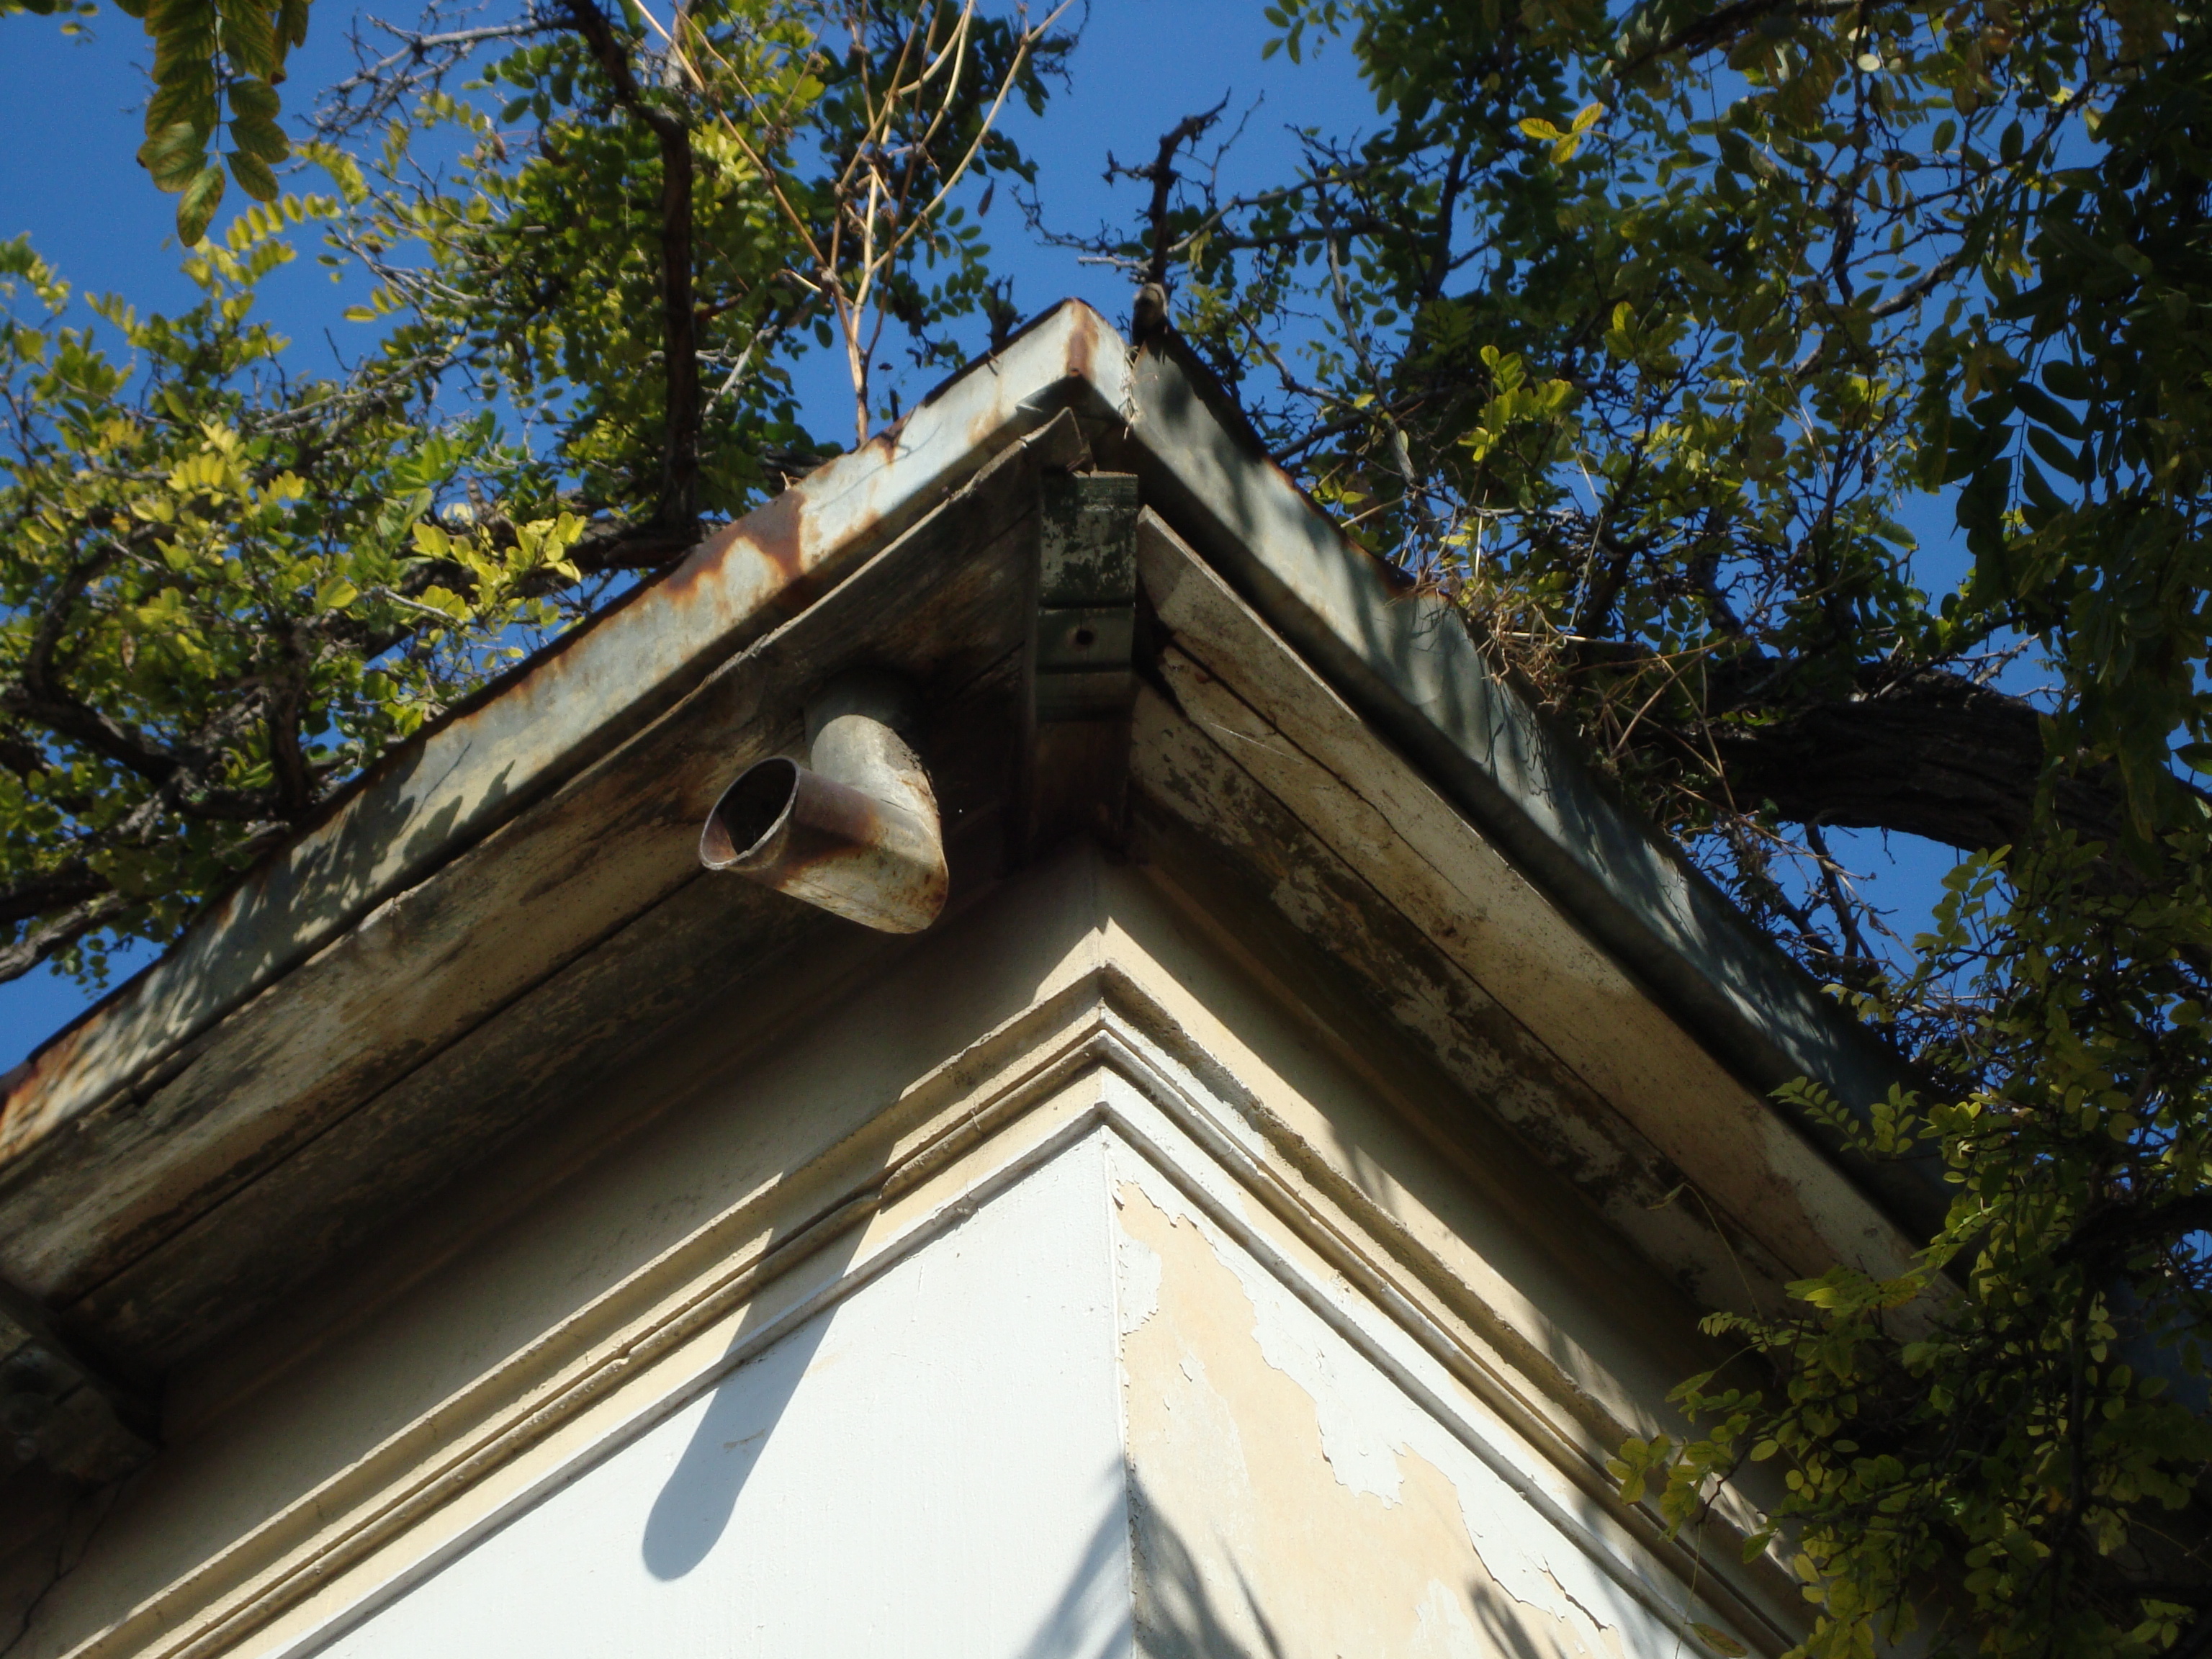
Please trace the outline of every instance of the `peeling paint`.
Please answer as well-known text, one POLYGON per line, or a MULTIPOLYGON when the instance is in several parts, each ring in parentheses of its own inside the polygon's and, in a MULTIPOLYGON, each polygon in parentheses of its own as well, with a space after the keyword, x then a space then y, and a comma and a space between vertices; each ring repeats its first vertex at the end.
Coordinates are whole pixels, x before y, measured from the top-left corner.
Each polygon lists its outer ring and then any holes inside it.
MULTIPOLYGON (((1370 1366, 1345 1364, 1322 1328, 1282 1285, 1243 1253, 1228 1247, 1170 1188, 1157 1194, 1140 1179, 1127 1183, 1122 1209, 1132 1195, 1168 1216, 1172 1225, 1193 1227, 1206 1237, 1218 1261, 1236 1275, 1254 1312, 1250 1333, 1265 1363, 1292 1381, 1313 1401, 1322 1450, 1340 1486, 1392 1504, 1399 1503, 1402 1479, 1398 1460, 1404 1446, 1376 1433, 1374 1425, 1387 1421, 1395 1389, 1370 1366)), ((1148 1244, 1124 1231, 1116 1250, 1138 1249, 1150 1259, 1146 1317, 1158 1310, 1162 1270, 1160 1257, 1148 1244)), ((1125 1323, 1124 1334, 1136 1328, 1125 1323)))
POLYGON ((1138 1330, 1157 1313, 1163 1266, 1160 1256, 1142 1241, 1123 1233, 1117 1235, 1115 1246, 1120 1334, 1126 1337, 1138 1330))
POLYGON ((1480 1638, 1462 1601, 1443 1583, 1432 1580, 1418 1607, 1413 1653, 1439 1656, 1439 1659, 1484 1659, 1480 1638))
POLYGON ((1667 1659, 1680 1639, 1440 1423, 1134 1152, 1117 1152, 1113 1167, 1124 1303, 1123 1374, 1139 1548, 1140 1646, 1153 1654, 1512 1653, 1528 1659, 1667 1659), (1138 1291, 1145 1317, 1127 1316, 1138 1291))

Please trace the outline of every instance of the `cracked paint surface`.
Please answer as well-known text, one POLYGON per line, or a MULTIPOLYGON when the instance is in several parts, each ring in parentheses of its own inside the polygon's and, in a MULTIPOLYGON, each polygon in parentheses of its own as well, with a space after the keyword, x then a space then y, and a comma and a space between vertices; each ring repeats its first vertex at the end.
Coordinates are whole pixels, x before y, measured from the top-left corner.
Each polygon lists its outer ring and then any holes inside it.
POLYGON ((1115 1158, 1114 1203, 1139 1651, 1153 1658, 1301 1659, 1386 1654, 1439 1659, 1504 1654, 1513 1659, 1663 1659, 1679 1640, 1395 1382, 1138 1157, 1123 1152, 1115 1158))

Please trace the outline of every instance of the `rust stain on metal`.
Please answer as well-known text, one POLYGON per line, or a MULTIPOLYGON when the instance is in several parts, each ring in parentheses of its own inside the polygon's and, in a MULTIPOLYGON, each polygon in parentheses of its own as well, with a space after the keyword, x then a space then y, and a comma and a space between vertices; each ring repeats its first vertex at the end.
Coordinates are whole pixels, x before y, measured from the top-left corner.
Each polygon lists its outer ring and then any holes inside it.
POLYGON ((1098 320, 1094 314, 1077 318, 1077 326, 1071 330, 1065 359, 1070 375, 1087 380, 1091 378, 1097 343, 1096 328, 1098 320))
POLYGON ((720 572, 740 545, 762 557, 787 581, 797 579, 805 569, 809 501, 802 487, 793 487, 702 542, 659 585, 669 597, 680 598, 693 590, 703 578, 720 572))
MULTIPOLYGON (((798 585, 808 572, 808 500, 804 490, 793 488, 703 540, 660 581, 646 583, 445 712, 406 745, 383 757, 318 809, 301 831, 303 836, 334 819, 377 786, 419 765, 430 739, 452 735, 466 741, 469 731, 494 703, 516 696, 541 700, 579 665, 582 644, 625 612, 651 604, 685 603, 703 579, 722 573, 733 550, 741 546, 763 559, 774 574, 770 601, 798 585)), ((126 981, 12 1071, 0 1077, 0 1164, 10 1161, 45 1128, 37 1109, 51 1082, 68 1073, 79 1053, 131 995, 147 969, 126 981)), ((298 838, 258 860, 204 911, 195 930, 222 928, 277 900, 271 884, 289 872, 283 857, 298 838)), ((868 514, 855 526, 854 534, 868 534, 874 520, 868 514)))
POLYGON ((635 703, 681 684, 744 638, 800 611, 848 565, 841 552, 868 545, 1066 399, 1068 374, 1119 376, 1119 359, 1099 343, 1114 337, 1095 312, 1072 301, 1037 318, 991 361, 953 377, 904 421, 693 548, 665 579, 641 584, 619 602, 446 713, 329 800, 311 822, 207 908, 173 949, 0 1079, 0 1188, 37 1181, 43 1150, 95 1160, 112 1137, 103 1127, 248 1002, 385 901, 512 817, 591 755, 635 703))
POLYGON ((715 803, 701 833, 699 859, 708 870, 729 871, 879 931, 904 933, 925 930, 942 910, 950 887, 938 808, 928 775, 899 729, 914 730, 921 708, 912 687, 893 675, 863 671, 845 675, 825 688, 808 708, 811 769, 786 757, 761 761, 744 772, 715 803))
POLYGON ((94 1007, 88 1016, 46 1042, 0 1080, 5 1098, 0 1098, 0 1165, 13 1161, 22 1146, 37 1139, 42 1129, 43 1084, 47 1080, 67 1072, 86 1036, 127 983, 94 1007))
POLYGON ((942 909, 948 890, 947 873, 933 827, 915 815, 781 757, 750 768, 717 804, 701 837, 701 860, 708 868, 733 872, 882 932, 910 933, 925 929, 942 909))

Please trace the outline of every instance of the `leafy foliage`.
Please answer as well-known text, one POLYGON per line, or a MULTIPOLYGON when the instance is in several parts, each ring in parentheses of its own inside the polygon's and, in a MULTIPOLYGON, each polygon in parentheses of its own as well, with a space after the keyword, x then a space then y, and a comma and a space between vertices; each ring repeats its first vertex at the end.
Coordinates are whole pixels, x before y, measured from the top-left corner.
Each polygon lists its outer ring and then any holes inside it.
POLYGON ((289 49, 305 43, 309 0, 116 0, 121 9, 141 20, 154 47, 153 83, 138 159, 161 189, 179 195, 176 227, 180 242, 191 246, 204 239, 226 191, 225 169, 252 200, 275 201, 280 190, 273 168, 289 155, 289 143, 276 120, 289 49), (217 148, 227 127, 228 149, 217 148))
MULTIPOLYGON (((649 125, 609 108, 611 89, 583 39, 570 30, 537 28, 457 94, 435 76, 380 123, 343 104, 325 112, 310 157, 331 169, 352 210, 333 232, 336 246, 379 280, 350 320, 391 323, 406 340, 449 342, 476 398, 512 404, 539 428, 540 491, 564 484, 581 511, 647 520, 659 511, 669 459, 671 377, 665 337, 661 141, 649 125), (448 166, 425 177, 420 155, 453 151, 448 166), (344 146, 365 125, 374 140, 357 158, 344 146)), ((787 345, 805 296, 781 276, 792 251, 760 185, 708 128, 683 136, 691 169, 685 209, 690 340, 678 374, 719 379, 698 414, 690 457, 697 476, 668 527, 672 542, 688 544, 693 515, 738 511, 769 482, 763 450, 807 448, 789 394, 787 345)), ((768 7, 704 12, 700 28, 722 19, 734 53, 804 31, 768 7)))
POLYGON ((977 309, 987 249, 939 186, 1027 163, 990 125, 1007 96, 1042 99, 1042 69, 1065 49, 1040 31, 929 0, 911 9, 736 0, 684 13, 679 52, 641 9, 612 18, 580 0, 461 30, 404 31, 325 100, 294 168, 317 167, 334 188, 254 204, 185 258, 203 301, 181 317, 141 317, 116 298, 83 302, 20 240, 0 258, 8 313, 0 348, 9 445, 0 507, 0 979, 49 959, 96 981, 117 940, 164 941, 274 843, 299 830, 379 756, 541 642, 683 556, 712 520, 742 513, 822 458, 792 402, 791 362, 836 323, 876 355, 891 323, 925 365, 957 351, 949 329, 977 309), (368 270, 355 366, 331 376, 301 377, 283 341, 253 317, 256 287, 318 234, 330 264, 368 270), (816 249, 875 212, 868 200, 910 208, 864 293, 839 292, 816 249), (958 94, 893 106, 850 89, 895 85, 900 62, 931 62, 958 94), (896 161, 923 198, 883 191, 880 170, 896 161))
MULTIPOLYGON (((2210 37, 2199 11, 2168 3, 1536 0, 1275 0, 1279 51, 1352 50, 1376 100, 1373 133, 1307 132, 1298 176, 1239 198, 1182 164, 1222 112, 1190 117, 1127 176, 1151 188, 1137 228, 1079 245, 1174 289, 1181 334, 1240 394, 1267 441, 1368 547, 1455 598, 1494 662, 1586 735, 1629 791, 1850 1006, 1892 1034, 1923 1084, 1877 1103, 1785 1091, 1787 1108, 1858 1156, 1934 1163, 1955 1195, 1917 1267, 1887 1282, 1839 1268, 1794 1286, 1788 1310, 1711 1322, 1738 1357, 1681 1391, 1693 1432, 1625 1445, 1615 1473, 1675 1526, 1707 1525, 1716 1483, 1781 1470, 1758 1548, 1790 1559, 1820 1612, 1808 1651, 1855 1655, 1914 1628, 1991 1654, 2201 1656, 2212 1644, 2206 1353, 2212 821, 2184 769, 2212 763, 2206 474, 2210 37), (1925 936, 1890 939, 1826 840, 1838 825, 1926 835, 1968 854, 1925 936), (1960 526, 1952 562, 1910 529, 1942 512, 1960 526), (2014 665, 2033 652, 2056 684, 2026 693, 2014 665)), ((809 340, 842 349, 863 437, 890 330, 920 364, 951 358, 961 320, 1007 312, 954 187, 1030 171, 993 122, 1010 99, 1040 105, 1063 47, 1046 30, 963 4, 726 0, 669 15, 583 1, 386 34, 285 161, 272 88, 306 14, 192 2, 148 9, 157 53, 146 162, 179 197, 201 305, 171 319, 100 301, 88 324, 27 246, 6 252, 9 544, 0 555, 0 975, 57 955, 93 975, 107 940, 161 938, 391 743, 815 459, 790 397, 790 362, 809 340), (356 368, 303 380, 252 314, 252 291, 308 226, 376 278, 356 368), (232 175, 259 204, 208 240, 225 175, 210 157, 228 109, 232 175), (282 196, 273 169, 313 161, 331 197, 282 196)))
POLYGON ((180 318, 140 317, 112 298, 91 305, 131 357, 114 357, 91 329, 68 322, 69 289, 20 240, 0 249, 0 287, 9 309, 0 349, 12 439, 0 499, 3 747, 0 745, 0 915, 19 930, 0 960, 9 975, 73 945, 78 968, 97 973, 102 955, 86 936, 167 938, 196 906, 386 745, 414 731, 522 647, 510 641, 565 619, 554 592, 577 575, 564 558, 581 522, 556 509, 495 539, 461 512, 432 513, 465 469, 495 477, 515 465, 485 418, 441 425, 428 419, 420 363, 393 355, 345 384, 276 376, 281 340, 251 318, 252 284, 292 255, 277 227, 330 214, 333 203, 287 196, 192 256, 185 268, 205 297, 180 318))
POLYGON ((1842 1267, 1790 1287, 1803 1311, 1780 1320, 1715 1315, 1707 1330, 1739 1340, 1781 1379, 1768 1388, 1698 1376, 1677 1394, 1704 1428, 1684 1446, 1640 1442, 1616 1467, 1629 1486, 1663 1479, 1662 1513, 1675 1527, 1697 1523, 1711 1486, 1749 1462, 1780 1462, 1785 1493, 1745 1550, 1753 1556, 1782 1536, 1820 1611, 1813 1651, 1858 1652, 1934 1622, 1940 1642, 2000 1653, 2158 1654, 2182 1643, 2207 1603, 2198 1486, 2212 1450, 2203 1341, 2212 1304, 2203 1079, 2212 1057, 2201 975, 2174 959, 2201 950, 2209 912, 2199 831, 2181 883, 2154 897, 2101 892, 2094 860, 2075 844, 2051 848, 2024 870, 1984 856, 1954 871, 1914 973, 1884 990, 1877 1012, 1945 1011, 1958 1086, 1926 1108, 1899 1097, 1861 1120, 1808 1085, 1793 1091, 1854 1151, 1880 1158, 1934 1149, 1957 1192, 1942 1228, 1911 1273, 1884 1282, 1842 1267))
POLYGON ((1376 100, 1371 135, 1307 131, 1297 178, 1224 200, 1207 165, 1174 169, 1215 116, 1186 121, 1139 176, 1156 192, 1139 227, 1079 245, 1173 285, 1182 335, 1239 390, 1268 442, 1367 546, 1455 599, 1495 663, 1589 738, 1632 793, 1841 997, 1895 1036, 1924 1085, 1886 1102, 1834 1102, 1802 1086, 1784 1103, 1860 1156, 1936 1161, 1958 1194, 1918 1269, 1890 1284, 1839 1270, 1795 1286, 1788 1314, 1714 1322, 1744 1355, 1683 1392, 1698 1431, 1622 1449, 1622 1489, 1687 1526, 1747 1460, 1784 1466, 1769 1534, 1821 1609, 1809 1652, 1858 1654, 1919 1624, 1939 1645, 2005 1654, 2199 1654, 2212 1640, 2205 1353, 2207 1185, 2208 811, 2180 768, 2209 761, 2205 434, 2212 431, 2206 19, 2187 5, 1656 1, 1616 11, 1589 0, 1498 0, 1450 9, 1383 0, 1276 0, 1277 48, 1294 58, 1348 46, 1376 100), (1922 834, 1970 854, 1928 935, 1887 939, 1826 838, 1838 825, 1922 834), (2033 651, 2057 682, 2029 695, 2007 671, 2033 651), (1955 516, 1956 549, 1924 549, 1911 528, 1955 516))

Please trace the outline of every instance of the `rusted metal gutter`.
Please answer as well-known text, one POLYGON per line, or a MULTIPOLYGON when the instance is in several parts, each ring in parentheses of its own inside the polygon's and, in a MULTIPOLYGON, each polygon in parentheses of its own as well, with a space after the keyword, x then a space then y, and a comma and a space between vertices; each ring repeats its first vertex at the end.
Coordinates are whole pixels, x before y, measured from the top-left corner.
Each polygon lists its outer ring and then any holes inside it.
POLYGON ((931 509, 997 454, 1073 404, 1103 419, 1123 406, 1127 350, 1104 319, 1079 301, 1066 301, 1025 327, 989 359, 934 391, 901 422, 700 544, 678 568, 501 685, 386 757, 308 830, 286 844, 199 919, 168 953, 0 1079, 0 1168, 144 1080, 166 1059, 319 951, 387 898, 416 884, 673 703, 704 674, 796 611, 931 509))
POLYGON ((943 909, 949 885, 939 811, 927 770, 902 732, 912 732, 919 706, 910 688, 892 675, 861 671, 835 680, 808 708, 809 766, 783 756, 763 761, 744 771, 716 802, 701 834, 700 859, 708 869, 735 873, 878 931, 908 934, 927 929, 943 909))

